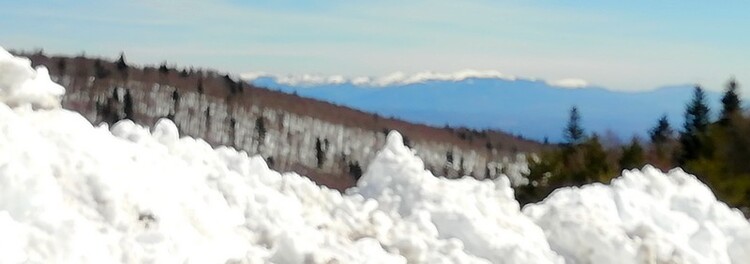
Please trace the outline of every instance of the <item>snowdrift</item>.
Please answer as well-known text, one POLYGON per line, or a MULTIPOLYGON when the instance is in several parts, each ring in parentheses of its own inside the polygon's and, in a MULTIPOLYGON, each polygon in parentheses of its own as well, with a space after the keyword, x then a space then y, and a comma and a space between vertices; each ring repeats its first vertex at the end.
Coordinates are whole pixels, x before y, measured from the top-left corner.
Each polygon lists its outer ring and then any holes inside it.
POLYGON ((457 263, 747 263, 750 259, 750 223, 737 211, 716 200, 711 191, 692 176, 678 170, 665 174, 650 167, 625 173, 608 186, 599 184, 558 190, 541 203, 520 209, 507 178, 479 181, 468 178, 449 180, 432 176, 409 148, 405 147, 399 134, 393 131, 381 151, 355 187, 344 194, 317 186, 306 178, 293 173, 281 174, 269 169, 262 158, 223 147, 213 149, 202 140, 179 136, 174 123, 161 119, 152 130, 124 121, 111 127, 94 127, 79 114, 59 108, 64 89, 50 81, 45 69, 32 69, 28 60, 14 57, 0 48, 0 235, 0 263, 457 263))

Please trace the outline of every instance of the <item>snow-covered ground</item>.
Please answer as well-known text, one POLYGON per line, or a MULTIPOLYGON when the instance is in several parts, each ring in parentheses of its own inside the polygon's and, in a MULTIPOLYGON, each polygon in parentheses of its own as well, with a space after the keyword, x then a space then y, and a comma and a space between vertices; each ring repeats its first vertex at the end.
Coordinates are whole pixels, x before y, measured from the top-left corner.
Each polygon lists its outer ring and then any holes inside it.
POLYGON ((202 140, 179 136, 175 124, 162 119, 151 131, 126 121, 111 127, 94 127, 77 113, 58 108, 64 89, 50 81, 45 69, 32 69, 28 60, 15 58, 0 48, 0 242, 0 263, 433 263, 750 263, 750 223, 737 211, 716 200, 711 191, 694 177, 677 169, 665 174, 650 167, 625 173, 611 184, 559 189, 542 202, 520 209, 507 177, 480 181, 469 178, 452 180, 432 176, 395 131, 390 134, 385 145, 355 187, 344 194, 318 186, 299 174, 281 174, 269 169, 262 159, 225 147, 213 149, 202 140))

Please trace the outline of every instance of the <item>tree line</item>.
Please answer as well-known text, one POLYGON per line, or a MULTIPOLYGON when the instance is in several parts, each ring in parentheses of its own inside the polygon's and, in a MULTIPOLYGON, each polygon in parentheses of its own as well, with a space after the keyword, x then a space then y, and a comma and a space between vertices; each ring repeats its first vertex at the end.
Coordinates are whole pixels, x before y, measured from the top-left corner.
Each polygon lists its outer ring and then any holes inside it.
POLYGON ((679 130, 673 129, 665 115, 658 118, 654 127, 648 132, 648 140, 641 140, 635 137, 628 143, 609 148, 603 146, 599 135, 595 133, 587 134, 581 124, 581 114, 575 105, 571 108, 568 121, 564 131, 564 142, 557 148, 544 152, 537 158, 531 157, 529 179, 531 184, 516 189, 516 196, 522 204, 539 201, 548 195, 554 189, 565 186, 578 186, 595 182, 607 183, 625 169, 640 168, 646 164, 651 164, 663 170, 679 167, 690 173, 695 175, 712 189, 719 199, 734 207, 750 209, 750 118, 743 112, 742 101, 738 93, 739 85, 733 78, 727 84, 721 100, 718 118, 712 120, 711 113, 704 89, 698 85, 694 88, 691 101, 687 103, 684 114, 684 122, 679 130))

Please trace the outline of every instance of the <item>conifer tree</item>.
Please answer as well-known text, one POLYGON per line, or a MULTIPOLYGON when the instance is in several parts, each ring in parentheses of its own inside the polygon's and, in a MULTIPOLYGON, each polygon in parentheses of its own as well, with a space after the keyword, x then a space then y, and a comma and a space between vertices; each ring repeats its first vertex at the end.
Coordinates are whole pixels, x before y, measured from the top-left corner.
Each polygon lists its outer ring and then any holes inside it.
POLYGON ((735 117, 740 112, 741 108, 741 102, 737 91, 738 89, 738 85, 735 79, 733 78, 728 82, 726 90, 721 100, 722 104, 722 108, 720 124, 725 126, 730 124, 731 119, 735 117))
POLYGON ((670 126, 667 117, 665 113, 657 122, 657 125, 649 131, 649 135, 652 143, 656 145, 660 145, 665 143, 672 138, 674 132, 670 126))
POLYGON ((639 142, 636 138, 633 138, 628 146, 622 147, 622 154, 618 162, 621 169, 631 169, 638 168, 644 165, 645 161, 643 148, 641 146, 639 142))
POLYGON ((585 141, 583 145, 584 165, 582 171, 585 175, 584 181, 577 184, 590 183, 596 181, 606 181, 610 179, 604 177, 612 177, 609 172, 611 167, 607 159, 607 155, 600 141, 599 136, 593 135, 592 137, 585 141))
POLYGON ((580 121, 580 115, 577 107, 573 106, 570 111, 569 119, 566 128, 564 132, 564 136, 567 143, 572 146, 577 145, 583 142, 584 138, 584 132, 581 126, 580 121))
POLYGON ((126 119, 133 120, 134 122, 133 104, 133 100, 129 90, 126 90, 126 92, 123 99, 123 108, 125 116, 126 119))
POLYGON ((683 131, 681 132, 680 139, 682 150, 680 157, 678 161, 680 165, 684 165, 689 161, 697 159, 706 153, 705 134, 710 123, 709 116, 709 112, 710 110, 707 104, 704 90, 699 86, 695 86, 693 98, 687 106, 685 114, 685 121, 683 131))
POLYGON ((124 53, 122 51, 117 61, 115 62, 117 69, 121 72, 126 72, 128 67, 124 57, 124 53))

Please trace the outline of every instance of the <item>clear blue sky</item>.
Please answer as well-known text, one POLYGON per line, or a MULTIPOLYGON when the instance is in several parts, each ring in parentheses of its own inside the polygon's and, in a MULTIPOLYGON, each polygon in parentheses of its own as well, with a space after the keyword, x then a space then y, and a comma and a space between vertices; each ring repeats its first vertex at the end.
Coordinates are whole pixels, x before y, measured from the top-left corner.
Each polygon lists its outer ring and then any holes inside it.
POLYGON ((131 62, 154 65, 165 60, 175 64, 203 66, 233 73, 261 71, 278 74, 298 74, 305 73, 380 76, 396 71, 415 72, 427 70, 450 72, 468 68, 480 70, 497 70, 507 74, 551 80, 566 78, 582 78, 596 85, 625 90, 647 89, 667 85, 697 82, 717 90, 733 75, 750 86, 750 1, 637 0, 625 1, 578 1, 566 0, 544 1, 358 1, 243 1, 219 0, 155 1, 61 0, 31 1, 0 0, 0 46, 16 49, 43 48, 48 53, 99 55, 114 58, 122 50, 131 62))

